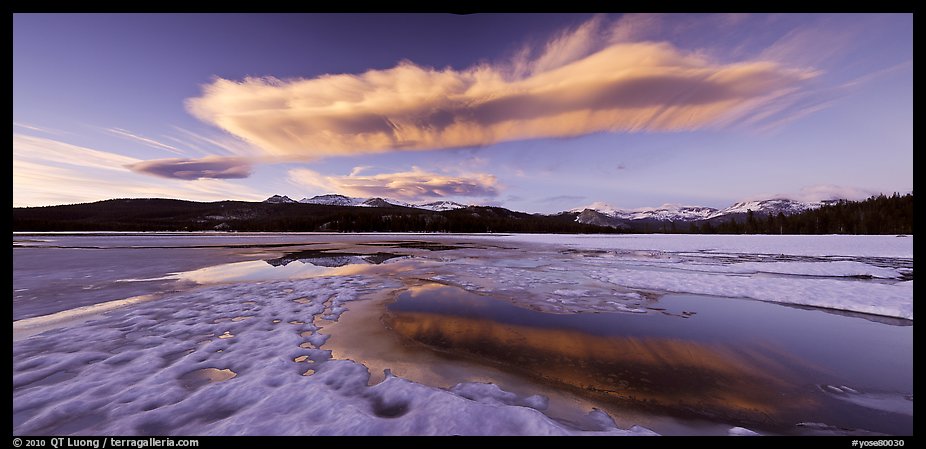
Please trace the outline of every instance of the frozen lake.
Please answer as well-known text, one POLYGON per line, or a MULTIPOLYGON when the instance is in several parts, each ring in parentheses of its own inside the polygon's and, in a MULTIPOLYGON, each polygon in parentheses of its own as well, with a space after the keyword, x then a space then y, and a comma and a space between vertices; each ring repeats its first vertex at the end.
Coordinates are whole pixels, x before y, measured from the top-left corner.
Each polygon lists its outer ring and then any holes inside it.
POLYGON ((718 434, 758 432, 764 434, 912 434, 913 236, 487 235, 379 234, 13 234, 13 434, 718 434))

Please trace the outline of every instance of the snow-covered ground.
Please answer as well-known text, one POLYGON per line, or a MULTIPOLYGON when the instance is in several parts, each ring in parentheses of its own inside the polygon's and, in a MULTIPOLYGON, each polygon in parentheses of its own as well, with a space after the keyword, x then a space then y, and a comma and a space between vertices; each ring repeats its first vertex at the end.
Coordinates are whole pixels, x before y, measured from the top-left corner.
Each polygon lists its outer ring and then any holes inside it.
MULTIPOLYGON (((631 250, 652 251, 721 253, 817 256, 839 256, 913 258, 913 236, 898 237, 893 235, 881 236, 834 235, 729 235, 667 234, 588 235, 537 234, 499 234, 498 241, 554 244, 583 249, 631 250)), ((486 237, 475 235, 470 235, 464 238, 478 239, 486 237)))
MULTIPOLYGON (((912 236, 733 236, 623 235, 617 236, 384 234, 380 235, 280 234, 114 236, 14 236, 14 317, 18 306, 15 297, 43 287, 23 280, 35 276, 62 277, 54 308, 40 305, 44 294, 26 298, 35 310, 59 311, 70 294, 75 306, 57 315, 14 321, 13 364, 13 434, 501 434, 653 434, 642 426, 619 430, 605 413, 591 410, 581 429, 545 416, 545 398, 538 395, 519 396, 488 383, 465 383, 444 390, 388 375, 382 383, 368 387, 369 371, 358 362, 332 359, 326 347, 325 323, 339 318, 358 298, 401 290, 408 282, 435 281, 494 296, 538 310, 556 312, 643 312, 664 292, 683 292, 815 306, 913 319, 912 236), (81 299, 83 274, 55 270, 54 256, 68 253, 68 267, 93 267, 94 258, 112 251, 141 258, 152 247, 182 246, 161 255, 149 271, 127 270, 121 285, 150 284, 162 289, 156 297, 83 309, 79 307, 127 298, 94 296, 81 299), (377 245, 411 240, 440 242, 460 249, 436 251, 412 247, 387 249, 401 256, 376 265, 359 256, 340 267, 297 262, 276 266, 269 262, 301 243, 315 248, 345 246, 368 255, 385 249, 377 245), (192 247, 215 252, 206 266, 186 260, 192 247), (170 270, 167 254, 174 254, 182 268, 170 270), (219 241, 241 247, 209 249, 219 241), (16 333, 33 325, 44 333, 16 333), (92 243, 97 251, 77 250, 92 243), (269 247, 254 249, 255 241, 269 247)), ((877 395, 859 396, 843 390, 844 401, 903 408, 877 395)), ((117 273, 101 278, 88 272, 94 282, 112 282, 117 273)), ((749 434, 750 430, 733 427, 730 434, 749 434)))
MULTIPOLYGON (((573 284, 589 278, 620 288, 661 292, 693 293, 813 306, 909 319, 913 319, 913 283, 912 279, 913 265, 913 237, 877 236, 668 235, 651 234, 610 236, 574 235, 502 235, 494 239, 500 245, 538 245, 549 250, 564 249, 573 256, 564 259, 562 255, 542 257, 547 268, 526 270, 508 266, 496 267, 489 265, 462 266, 441 280, 495 278, 500 285, 522 288, 538 283, 573 284)), ((614 303, 614 310, 626 310, 627 301, 613 301, 614 296, 599 288, 588 290, 583 294, 557 295, 553 288, 550 302, 582 298, 599 298, 597 303, 580 305, 605 312, 608 301, 614 303), (609 300, 599 300, 603 296, 610 296, 609 300)))
POLYGON ((14 344, 13 397, 14 435, 59 434, 124 435, 138 434, 291 435, 347 434, 379 435, 408 434, 508 434, 561 435, 578 434, 643 435, 652 433, 644 428, 621 430, 610 424, 584 433, 555 422, 537 410, 544 407, 543 397, 519 397, 486 384, 462 384, 448 391, 390 377, 375 386, 368 386, 369 373, 364 366, 348 360, 331 360, 328 351, 319 349, 327 338, 315 318, 337 319, 345 304, 375 290, 399 287, 396 283, 373 282, 356 277, 331 278, 217 286, 182 293, 169 298, 124 309, 98 320, 32 337, 14 344))

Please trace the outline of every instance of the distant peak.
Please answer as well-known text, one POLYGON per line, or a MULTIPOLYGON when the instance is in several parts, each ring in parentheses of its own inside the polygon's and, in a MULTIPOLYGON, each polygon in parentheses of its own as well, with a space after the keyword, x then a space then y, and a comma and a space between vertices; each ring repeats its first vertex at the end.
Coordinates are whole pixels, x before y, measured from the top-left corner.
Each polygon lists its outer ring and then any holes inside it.
POLYGON ((432 202, 419 204, 414 207, 436 211, 454 210, 457 209, 466 208, 467 206, 462 204, 451 201, 443 200, 438 201, 434 201, 432 202))
POLYGON ((311 198, 303 198, 299 203, 328 205, 347 206, 351 206, 356 205, 363 201, 363 199, 353 198, 338 194, 326 194, 322 195, 318 195, 311 198))
POLYGON ((587 209, 597 211, 602 213, 609 214, 613 213, 619 210, 611 205, 601 201, 597 201, 582 207, 575 208, 570 210, 570 212, 581 212, 587 209))
POLYGON ((264 200, 264 202, 269 203, 295 203, 296 201, 291 199, 287 196, 274 195, 264 200))

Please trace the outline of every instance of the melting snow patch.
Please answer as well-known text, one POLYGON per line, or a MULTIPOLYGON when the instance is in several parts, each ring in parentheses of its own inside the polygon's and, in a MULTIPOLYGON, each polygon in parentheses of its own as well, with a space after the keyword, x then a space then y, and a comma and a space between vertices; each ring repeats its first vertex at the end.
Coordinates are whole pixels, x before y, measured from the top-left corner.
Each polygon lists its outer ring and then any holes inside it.
POLYGON ((376 386, 368 386, 369 372, 360 363, 331 359, 330 352, 320 348, 328 336, 312 322, 323 314, 336 319, 349 303, 364 294, 400 286, 395 281, 346 277, 214 286, 189 291, 115 311, 96 320, 13 342, 13 434, 86 435, 113 434, 136 435, 320 435, 343 434, 366 435, 572 435, 576 434, 649 435, 653 432, 639 427, 586 432, 573 429, 542 414, 548 400, 541 396, 521 397, 490 384, 461 384, 448 391, 390 376, 376 386), (276 323, 300 321, 295 332, 293 326, 276 323), (234 320, 245 315, 252 319, 234 320), (197 345, 208 334, 210 338, 197 345))

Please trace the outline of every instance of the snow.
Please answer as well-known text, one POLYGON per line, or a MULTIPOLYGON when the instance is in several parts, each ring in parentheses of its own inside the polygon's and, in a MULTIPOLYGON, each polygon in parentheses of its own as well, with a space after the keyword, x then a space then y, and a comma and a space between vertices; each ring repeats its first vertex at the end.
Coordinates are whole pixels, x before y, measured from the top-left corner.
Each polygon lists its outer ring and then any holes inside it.
POLYGON ((731 436, 758 436, 761 435, 749 429, 741 427, 733 427, 727 432, 731 436))
POLYGON ((648 219, 652 219, 669 221, 684 220, 693 220, 706 219, 714 214, 718 211, 713 208, 698 206, 689 206, 668 203, 658 207, 647 207, 631 209, 626 209, 616 208, 606 203, 600 202, 595 202, 587 206, 573 209, 569 212, 581 212, 587 209, 591 209, 611 217, 631 220, 648 219))
POLYGON ((608 236, 580 235, 512 235, 495 237, 506 245, 537 245, 548 250, 564 248, 577 253, 569 260, 556 262, 548 256, 544 256, 546 274, 503 267, 459 265, 455 273, 443 274, 435 280, 448 280, 475 291, 488 292, 500 287, 480 284, 479 277, 493 277, 503 289, 528 289, 547 284, 550 292, 541 308, 555 312, 604 311, 639 311, 639 302, 616 294, 601 285, 593 289, 578 289, 568 286, 592 279, 619 289, 664 292, 703 294, 828 308, 909 319, 913 319, 913 281, 897 282, 903 273, 912 273, 913 237, 877 236, 666 235, 630 235, 608 236), (870 281, 856 277, 872 277, 883 281, 870 281))
POLYGON ((568 211, 571 212, 578 212, 580 213, 585 210, 588 209, 594 210, 606 215, 615 216, 620 213, 624 209, 619 209, 612 206, 604 202, 594 202, 586 206, 575 208, 568 211))
POLYGON ((296 201, 291 199, 287 196, 274 195, 264 200, 264 202, 269 203, 295 203, 296 201))
POLYGON ((812 203, 805 203, 787 199, 776 198, 763 200, 739 202, 720 210, 711 207, 684 205, 667 203, 659 207, 645 207, 630 209, 623 209, 615 207, 603 202, 595 202, 583 207, 572 209, 568 212, 581 212, 587 209, 591 209, 611 217, 630 220, 653 219, 667 221, 678 221, 710 219, 732 214, 744 214, 751 210, 755 213, 760 213, 776 215, 780 212, 789 215, 821 207, 824 203, 820 202, 812 203))
POLYGON ((732 272, 738 272, 742 273, 757 272, 818 276, 837 276, 846 277, 865 276, 888 279, 897 278, 902 274, 897 269, 877 267, 857 261, 827 261, 823 262, 745 262, 731 264, 725 267, 732 272))
POLYGON ((448 390, 418 384, 392 376, 373 386, 368 386, 369 372, 360 364, 346 360, 332 360, 324 346, 323 326, 314 324, 316 317, 335 319, 363 294, 401 285, 393 281, 338 276, 314 279, 210 286, 125 308, 78 326, 57 329, 14 342, 13 396, 14 434, 134 435, 139 434, 209 435, 520 435, 573 435, 577 434, 650 435, 651 431, 636 426, 626 431, 612 427, 583 432, 553 421, 541 412, 547 400, 541 396, 520 397, 490 384, 460 384, 448 390))
POLYGON ((456 209, 467 207, 451 201, 439 201, 422 204, 415 204, 389 198, 383 198, 375 197, 371 198, 353 197, 349 197, 337 194, 325 194, 303 199, 298 202, 302 203, 344 206, 371 207, 381 207, 387 204, 397 206, 430 210, 435 211, 443 211, 456 209))
POLYGON ((872 393, 863 393, 846 386, 840 386, 827 385, 820 387, 822 391, 830 396, 846 402, 866 408, 870 408, 887 412, 913 416, 913 403, 912 396, 908 397, 898 394, 872 393))
MULTIPOLYGON (((846 235, 739 235, 651 234, 595 235, 541 234, 501 234, 494 238, 503 241, 557 245, 585 249, 658 251, 667 252, 700 252, 707 253, 791 255, 806 256, 833 256, 913 258, 913 237, 898 237, 891 235, 868 236, 846 235)), ((468 239, 487 237, 470 235, 460 237, 468 239)))
MULTIPOLYGON (((193 435, 352 434, 571 435, 575 434, 644 435, 653 433, 641 427, 618 429, 608 415, 595 409, 586 417, 599 428, 582 431, 544 415, 549 399, 539 394, 515 394, 494 383, 461 383, 448 388, 437 388, 389 375, 380 383, 369 387, 370 372, 361 364, 348 360, 334 360, 326 347, 325 321, 336 321, 359 299, 400 289, 409 282, 431 280, 498 297, 532 309, 560 313, 599 312, 647 313, 647 306, 666 292, 692 293, 802 305, 913 319, 913 288, 912 275, 913 237, 869 236, 620 235, 528 235, 339 234, 131 235, 44 236, 39 243, 55 248, 14 248, 14 290, 23 289, 22 278, 67 273, 66 294, 79 299, 83 282, 74 260, 68 259, 65 272, 38 262, 66 251, 84 251, 89 260, 152 252, 166 262, 171 254, 193 254, 189 248, 223 244, 353 243, 416 240, 464 246, 447 252, 407 249, 407 256, 372 265, 359 256, 348 256, 343 266, 268 263, 279 253, 241 251, 203 267, 186 258, 175 262, 187 271, 167 272, 159 261, 156 271, 125 271, 139 284, 165 281, 196 285, 161 290, 159 294, 105 302, 75 300, 70 310, 38 306, 51 314, 13 322, 13 434, 189 434, 193 435)), ((898 413, 912 410, 912 398, 832 384, 820 390, 850 404, 898 413)), ((726 425, 731 435, 749 434, 750 430, 726 425)), ((38 239, 14 235, 14 241, 38 239)))
POLYGON ((320 195, 309 198, 304 198, 298 201, 301 203, 329 205, 346 206, 356 206, 367 199, 361 198, 352 198, 336 194, 327 194, 325 195, 320 195))
POLYGON ((760 277, 730 276, 723 273, 712 273, 708 274, 677 272, 617 269, 607 270, 598 270, 588 275, 593 278, 629 288, 741 298, 750 298, 765 301, 821 307, 909 319, 913 319, 913 286, 906 283, 888 284, 826 279, 799 279, 776 277, 760 277))
POLYGON ((443 211, 460 209, 468 207, 462 204, 451 201, 435 201, 435 202, 413 205, 411 207, 430 210, 435 211, 443 211))
POLYGON ((744 214, 751 210, 755 213, 761 212, 776 215, 780 212, 786 215, 798 213, 808 210, 819 208, 824 204, 822 202, 812 203, 808 203, 800 202, 788 199, 776 198, 757 201, 751 201, 739 202, 729 207, 715 212, 706 218, 711 218, 731 214, 742 213, 744 214))

